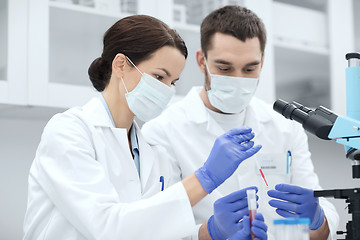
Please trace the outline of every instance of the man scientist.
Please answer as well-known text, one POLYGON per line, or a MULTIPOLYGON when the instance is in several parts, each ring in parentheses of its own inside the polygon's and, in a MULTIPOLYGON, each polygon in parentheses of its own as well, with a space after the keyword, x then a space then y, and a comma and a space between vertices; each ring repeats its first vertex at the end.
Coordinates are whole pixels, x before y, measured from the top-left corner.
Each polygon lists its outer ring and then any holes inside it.
POLYGON ((308 147, 307 137, 302 127, 296 122, 287 120, 272 110, 270 106, 254 96, 259 82, 259 78, 264 61, 264 53, 266 42, 266 29, 260 18, 251 11, 243 7, 237 6, 226 6, 210 13, 203 21, 201 25, 201 50, 196 51, 196 59, 199 67, 205 78, 204 86, 192 88, 184 99, 172 105, 158 117, 144 125, 142 131, 151 145, 162 145, 168 152, 177 168, 179 181, 187 176, 203 165, 209 154, 216 138, 230 129, 240 126, 247 126, 252 128, 255 134, 254 143, 263 145, 261 151, 257 154, 243 162, 234 174, 222 185, 193 207, 196 223, 206 222, 213 213, 213 205, 216 200, 232 192, 255 184, 259 190, 259 210, 263 215, 269 227, 268 233, 269 239, 273 239, 272 220, 283 217, 306 217, 310 219, 310 239, 335 239, 336 231, 338 224, 338 215, 333 205, 324 198, 314 198, 312 189, 321 189, 318 178, 314 170, 308 147), (259 166, 263 171, 269 186, 269 192, 259 173, 259 166))

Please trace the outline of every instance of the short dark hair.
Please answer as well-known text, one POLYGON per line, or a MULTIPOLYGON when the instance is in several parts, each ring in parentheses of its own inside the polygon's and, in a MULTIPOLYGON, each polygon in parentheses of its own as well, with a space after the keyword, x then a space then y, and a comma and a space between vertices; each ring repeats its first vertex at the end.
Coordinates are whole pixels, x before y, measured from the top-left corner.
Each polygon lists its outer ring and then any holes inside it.
POLYGON ((134 15, 132 16, 126 17, 118 21, 106 31, 103 40, 103 52, 101 57, 95 59, 91 64, 88 70, 89 77, 94 87, 101 93, 109 83, 112 71, 112 61, 119 52, 129 57, 136 66, 143 61, 150 58, 155 51, 165 46, 171 46, 177 48, 187 59, 188 52, 185 43, 178 33, 163 22, 153 17, 144 15, 134 15))
POLYGON ((206 57, 207 56, 207 52, 211 47, 211 40, 214 34, 218 32, 231 35, 242 41, 246 41, 246 39, 250 38, 258 37, 260 44, 261 52, 264 53, 266 42, 266 30, 264 25, 261 19, 254 13, 250 10, 244 7, 232 5, 228 5, 213 11, 204 19, 201 25, 201 47, 206 57))

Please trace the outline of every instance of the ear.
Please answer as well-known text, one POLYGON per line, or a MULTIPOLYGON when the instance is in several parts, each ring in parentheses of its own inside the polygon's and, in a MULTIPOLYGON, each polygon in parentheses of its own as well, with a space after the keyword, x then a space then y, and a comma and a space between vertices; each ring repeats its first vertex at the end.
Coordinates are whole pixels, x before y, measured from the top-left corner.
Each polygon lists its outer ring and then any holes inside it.
POLYGON ((114 58, 112 64, 112 72, 115 76, 119 78, 124 76, 124 72, 126 64, 126 56, 124 54, 120 53, 118 53, 114 58))
POLYGON ((204 61, 204 55, 202 50, 200 49, 196 51, 196 60, 201 72, 205 74, 206 70, 205 62, 204 61))

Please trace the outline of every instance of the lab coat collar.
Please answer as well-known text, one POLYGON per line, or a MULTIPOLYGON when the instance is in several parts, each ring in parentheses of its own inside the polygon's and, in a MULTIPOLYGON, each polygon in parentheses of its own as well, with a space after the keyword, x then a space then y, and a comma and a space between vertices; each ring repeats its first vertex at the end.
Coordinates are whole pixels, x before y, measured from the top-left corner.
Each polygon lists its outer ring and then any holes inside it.
MULTIPOLYGON (((184 100, 187 117, 192 122, 199 124, 203 123, 207 123, 207 131, 217 136, 218 136, 226 132, 219 126, 219 125, 211 116, 207 111, 206 107, 201 99, 200 94, 202 87, 193 87, 186 96, 184 100)), ((269 121, 271 121, 271 116, 264 108, 266 104, 259 99, 255 97, 253 97, 246 109, 245 121, 244 125, 251 127, 257 136, 258 136, 263 132, 264 124, 269 121)))
POLYGON ((112 122, 108 115, 108 114, 100 99, 98 97, 94 97, 86 104, 82 107, 84 114, 88 116, 89 121, 95 126, 111 127, 113 128, 114 127, 112 122))
MULTIPOLYGON (((120 145, 125 145, 122 147, 128 148, 127 132, 126 129, 118 128, 114 128, 112 122, 107 113, 106 110, 101 101, 98 97, 95 97, 82 107, 84 114, 88 116, 88 120, 95 126, 107 127, 111 128, 112 131, 118 140, 120 145)), ((133 125, 136 129, 136 134, 138 139, 138 143, 140 156, 140 177, 141 181, 142 191, 144 190, 152 169, 155 156, 153 151, 150 146, 145 140, 137 123, 134 120, 133 125)), ((133 171, 137 177, 138 174, 134 163, 133 171)), ((129 149, 129 155, 128 157, 132 159, 129 149)))
POLYGON ((245 121, 248 120, 257 119, 258 122, 265 123, 271 121, 272 121, 272 119, 271 114, 267 111, 273 111, 270 106, 263 101, 256 97, 253 97, 246 109, 246 117, 245 121))
POLYGON ((267 108, 266 104, 259 99, 255 97, 253 97, 246 109, 246 113, 244 126, 250 126, 255 134, 255 138, 259 137, 262 133, 267 122, 271 121, 271 114, 269 114, 267 108))
POLYGON ((197 124, 200 124, 205 123, 207 132, 211 133, 215 136, 219 136, 223 134, 225 132, 216 121, 212 118, 207 109, 200 96, 200 93, 203 87, 199 86, 192 88, 187 95, 184 100, 187 117, 189 120, 197 124))
POLYGON ((135 125, 139 148, 140 158, 140 176, 141 180, 142 192, 144 192, 147 182, 151 173, 154 162, 155 157, 154 152, 150 145, 146 142, 137 123, 134 120, 133 125, 134 127, 135 125))
POLYGON ((199 124, 208 121, 208 114, 205 106, 200 96, 200 93, 203 87, 199 86, 197 86, 192 88, 186 96, 184 100, 186 110, 187 118, 191 121, 199 124))

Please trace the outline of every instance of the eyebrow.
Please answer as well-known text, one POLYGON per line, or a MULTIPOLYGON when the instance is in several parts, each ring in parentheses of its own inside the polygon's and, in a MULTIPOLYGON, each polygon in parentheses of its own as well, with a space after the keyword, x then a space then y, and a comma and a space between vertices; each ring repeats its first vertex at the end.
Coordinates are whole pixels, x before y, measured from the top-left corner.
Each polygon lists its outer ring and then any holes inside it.
POLYGON ((245 65, 248 66, 259 65, 260 63, 260 61, 255 61, 251 62, 245 65))
POLYGON ((213 61, 216 63, 228 65, 234 65, 232 63, 224 60, 216 59, 218 60, 213 61))
MULTIPOLYGON (((216 60, 213 62, 220 64, 229 65, 233 65, 232 63, 224 60, 222 60, 218 59, 220 60, 216 60)), ((252 62, 248 63, 244 66, 251 66, 260 64, 260 61, 254 61, 252 62)))
POLYGON ((163 71, 164 71, 168 77, 171 77, 171 75, 166 69, 162 68, 156 68, 163 71))

